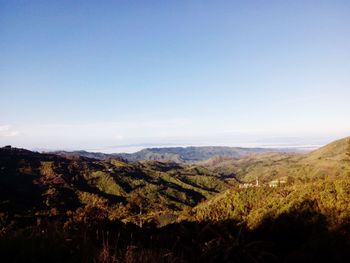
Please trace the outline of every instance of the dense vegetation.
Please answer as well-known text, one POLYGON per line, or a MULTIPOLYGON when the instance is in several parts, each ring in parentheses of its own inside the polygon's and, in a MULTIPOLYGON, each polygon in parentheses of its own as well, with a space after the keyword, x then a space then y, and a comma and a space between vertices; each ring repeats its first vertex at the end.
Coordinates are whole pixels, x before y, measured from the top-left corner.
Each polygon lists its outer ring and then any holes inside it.
POLYGON ((133 161, 146 160, 173 161, 178 162, 193 162, 206 160, 212 157, 217 156, 242 157, 242 156, 254 153, 262 153, 274 151, 287 151, 283 149, 279 150, 260 148, 249 148, 231 147, 209 146, 207 147, 190 147, 152 148, 145 149, 131 154, 120 154, 119 156, 126 159, 133 161))
POLYGON ((225 156, 213 158, 197 164, 186 164, 152 161, 131 162, 120 158, 104 158, 100 160, 73 155, 42 154, 8 147, 0 149, 0 252, 4 261, 15 262, 323 262, 347 262, 350 257, 350 140, 346 138, 304 155, 269 153, 256 154, 234 158, 225 156), (260 184, 243 188, 239 186, 256 178, 260 178, 260 184), (268 181, 282 178, 284 182, 269 188, 268 181))
POLYGON ((249 181, 254 180, 257 176, 263 183, 275 179, 288 177, 292 181, 297 181, 304 182, 311 178, 321 178, 340 176, 345 176, 350 175, 349 149, 348 149, 350 139, 346 138, 334 142, 310 153, 306 154, 280 153, 274 153, 256 154, 240 157, 242 158, 214 157, 208 160, 199 163, 213 172, 224 174, 234 174, 236 178, 245 181, 249 181))
POLYGON ((147 160, 183 163, 193 163, 199 161, 203 161, 216 156, 236 157, 240 157, 255 153, 280 152, 290 152, 290 149, 280 149, 258 148, 223 147, 219 146, 204 146, 202 147, 174 147, 152 148, 147 148, 131 154, 125 153, 113 154, 109 154, 81 151, 70 152, 62 151, 52 152, 55 154, 68 157, 71 156, 78 156, 104 160, 110 158, 121 158, 130 161, 138 161, 147 160))
POLYGON ((39 214, 50 215, 53 210, 55 215, 65 216, 79 208, 86 208, 97 207, 108 213, 110 218, 136 221, 134 217, 153 220, 163 214, 175 214, 182 209, 192 207, 201 201, 210 197, 230 187, 230 183, 207 171, 206 169, 194 166, 184 166, 174 163, 163 163, 152 161, 132 163, 119 159, 110 159, 103 161, 80 157, 73 157, 67 158, 50 154, 41 154, 20 149, 4 148, 0 150, 0 195, 2 202, 0 208, 2 213, 6 213, 6 218, 10 218, 18 213, 26 217, 39 214))

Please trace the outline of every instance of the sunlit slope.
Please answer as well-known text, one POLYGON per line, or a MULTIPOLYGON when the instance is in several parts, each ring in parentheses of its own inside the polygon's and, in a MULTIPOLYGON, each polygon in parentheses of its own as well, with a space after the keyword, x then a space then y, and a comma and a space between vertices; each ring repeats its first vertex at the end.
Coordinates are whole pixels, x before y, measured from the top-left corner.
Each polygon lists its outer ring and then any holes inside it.
POLYGON ((333 142, 319 149, 304 155, 278 154, 274 153, 268 154, 246 156, 240 159, 224 158, 213 158, 201 164, 216 172, 233 173, 242 181, 250 181, 258 177, 260 181, 260 187, 252 187, 245 189, 230 189, 196 206, 191 212, 192 220, 207 221, 219 221, 231 219, 244 223, 253 228, 264 222, 265 218, 276 218, 284 214, 295 214, 304 211, 314 211, 316 217, 327 218, 329 225, 335 225, 348 222, 350 215, 350 138, 348 137, 333 142), (268 182, 276 179, 282 179, 286 182, 276 187, 269 187, 268 182))
POLYGON ((333 142, 310 153, 309 153, 305 159, 309 161, 316 161, 321 159, 326 160, 345 161, 346 159, 350 160, 349 158, 350 156, 350 137, 347 137, 333 142))
POLYGON ((192 220, 201 221, 221 221, 231 219, 246 224, 252 228, 256 227, 263 223, 266 217, 276 218, 283 214, 289 214, 313 211, 319 216, 326 218, 330 224, 336 225, 341 223, 348 222, 350 215, 350 178, 342 178, 340 179, 319 179, 311 182, 275 188, 264 187, 235 190, 228 190, 223 193, 216 196, 210 200, 204 202, 192 209, 192 220))
POLYGON ((270 153, 264 154, 254 154, 238 158, 225 158, 219 157, 213 158, 201 163, 205 167, 214 172, 224 174, 234 174, 239 180, 246 181, 251 181, 258 178, 265 182, 278 178, 285 177, 289 177, 294 180, 301 180, 314 177, 337 176, 347 176, 350 172, 350 139, 347 137, 329 144, 319 149, 307 154, 270 153))

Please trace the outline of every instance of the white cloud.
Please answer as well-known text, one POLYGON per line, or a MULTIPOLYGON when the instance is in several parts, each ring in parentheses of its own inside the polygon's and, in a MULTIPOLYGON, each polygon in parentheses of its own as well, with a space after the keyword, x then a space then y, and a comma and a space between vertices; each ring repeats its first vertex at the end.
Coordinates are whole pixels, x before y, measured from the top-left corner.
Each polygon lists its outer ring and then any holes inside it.
POLYGON ((123 140, 124 138, 124 136, 119 134, 115 134, 113 137, 113 139, 118 140, 123 140))
MULTIPOLYGON (((14 143, 26 147, 56 148, 65 147, 85 148, 86 147, 97 147, 118 144, 125 144, 146 142, 153 138, 162 138, 166 135, 169 137, 177 137, 182 136, 187 127, 192 123, 185 119, 174 119, 170 118, 168 119, 152 119, 154 120, 136 119, 112 122, 70 123, 65 123, 27 124, 19 126, 21 132, 14 143)), ((7 134, 10 129, 6 128, 7 134)))
POLYGON ((19 133, 18 131, 14 130, 12 126, 10 125, 0 125, 0 137, 13 137, 18 135, 19 133))

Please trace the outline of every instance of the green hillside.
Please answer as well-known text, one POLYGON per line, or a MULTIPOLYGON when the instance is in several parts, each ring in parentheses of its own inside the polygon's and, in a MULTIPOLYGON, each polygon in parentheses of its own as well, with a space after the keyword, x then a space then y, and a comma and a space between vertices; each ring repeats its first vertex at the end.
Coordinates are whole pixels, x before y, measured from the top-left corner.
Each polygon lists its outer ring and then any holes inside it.
POLYGON ((227 174, 234 174, 240 181, 248 182, 259 178, 263 184, 272 180, 277 179, 282 177, 294 180, 304 181, 316 177, 329 177, 350 175, 350 155, 349 138, 347 137, 329 144, 319 149, 307 154, 276 153, 258 154, 254 154, 237 158, 230 158, 216 157, 200 163, 199 164, 216 173, 227 174))
POLYGON ((223 193, 218 195, 213 198, 198 205, 192 211, 192 220, 199 221, 213 221, 234 220, 240 222, 244 222, 250 228, 255 228, 262 224, 266 218, 277 218, 283 214, 298 213, 302 209, 310 209, 324 217, 330 225, 337 225, 347 223, 350 217, 350 178, 346 177, 337 179, 316 179, 307 183, 284 186, 276 188, 264 187, 235 190, 228 190, 223 193))
POLYGON ((217 146, 204 146, 202 147, 174 147, 154 148, 150 148, 144 149, 135 153, 127 154, 113 154, 114 156, 118 156, 122 158, 126 159, 130 161, 151 160, 165 161, 184 162, 189 162, 191 163, 206 160, 215 156, 235 157, 237 158, 251 154, 263 153, 272 152, 287 152, 291 150, 285 149, 254 148, 229 147, 217 146))
POLYGON ((134 153, 116 153, 108 154, 96 152, 78 151, 69 152, 67 151, 62 151, 48 152, 53 154, 65 157, 86 157, 101 160, 105 160, 109 158, 117 158, 132 161, 155 161, 185 163, 193 163, 205 160, 215 156, 236 157, 240 157, 251 154, 256 153, 279 152, 291 152, 291 149, 281 149, 259 148, 224 147, 222 146, 211 146, 195 147, 174 147, 152 148, 146 148, 134 153))
POLYGON ((308 154, 306 159, 311 161, 312 160, 329 160, 342 161, 346 161, 350 160, 350 137, 347 137, 342 139, 335 141, 308 154))
POLYGON ((0 196, 1 200, 0 211, 12 215, 19 212, 25 216, 31 216, 35 213, 50 214, 52 210, 56 214, 66 215, 67 210, 74 211, 79 208, 94 207, 107 211, 113 219, 133 220, 134 215, 141 216, 147 219, 149 214, 173 213, 187 207, 192 207, 201 201, 211 197, 217 193, 230 187, 229 183, 206 170, 200 169, 195 166, 184 166, 174 163, 162 163, 155 161, 147 161, 136 163, 131 163, 118 159, 108 159, 103 161, 75 156, 63 157, 51 154, 41 154, 20 149, 10 148, 1 148, 0 153, 0 196))

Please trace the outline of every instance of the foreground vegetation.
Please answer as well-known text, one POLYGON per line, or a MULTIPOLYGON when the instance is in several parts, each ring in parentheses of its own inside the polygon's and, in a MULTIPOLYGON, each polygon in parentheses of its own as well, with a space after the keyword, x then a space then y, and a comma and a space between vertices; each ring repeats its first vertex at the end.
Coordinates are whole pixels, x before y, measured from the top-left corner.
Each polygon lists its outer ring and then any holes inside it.
POLYGON ((321 179, 303 186, 275 188, 253 188, 236 191, 230 190, 212 200, 204 202, 188 211, 184 211, 177 222, 160 227, 148 222, 141 227, 131 223, 125 224, 117 220, 111 220, 103 210, 98 207, 87 207, 65 218, 57 216, 43 217, 35 222, 23 221, 19 220, 3 229, 0 241, 1 253, 6 261, 13 262, 324 262, 346 262, 350 255, 350 228, 349 215, 350 179, 326 181, 321 179))

